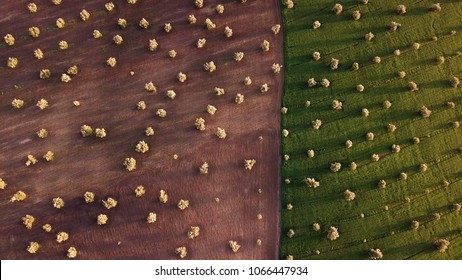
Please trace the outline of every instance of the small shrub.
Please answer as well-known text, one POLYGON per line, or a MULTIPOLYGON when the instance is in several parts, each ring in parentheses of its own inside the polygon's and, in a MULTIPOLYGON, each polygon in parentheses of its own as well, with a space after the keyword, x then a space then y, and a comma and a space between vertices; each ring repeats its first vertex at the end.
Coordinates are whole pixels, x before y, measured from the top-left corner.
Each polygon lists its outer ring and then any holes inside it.
POLYGON ((168 56, 171 58, 175 58, 177 54, 177 52, 173 49, 168 52, 168 56))
POLYGON ((24 192, 20 190, 18 191, 10 198, 10 202, 17 202, 25 200, 27 198, 27 194, 24 192))
POLYGON ((123 164, 127 171, 134 171, 136 168, 136 160, 132 157, 128 157, 130 158, 125 158, 124 162, 123 163, 123 164))
POLYGON ((7 45, 12 46, 15 44, 15 40, 14 36, 10 34, 6 34, 4 37, 4 40, 7 45))
POLYGON ((308 87, 313 87, 317 85, 317 81, 313 78, 309 78, 307 81, 308 87))
POLYGON ((197 21, 196 17, 192 14, 188 15, 188 22, 191 24, 195 24, 197 21))
POLYGON ((381 250, 378 248, 374 249, 370 249, 369 252, 369 258, 372 259, 381 259, 383 258, 383 254, 381 250))
POLYGON ((359 10, 355 10, 354 12, 353 10, 352 16, 353 20, 357 21, 358 20, 361 18, 361 14, 359 10))
POLYGON ((432 112, 432 111, 425 106, 422 106, 420 110, 420 114, 421 114, 423 118, 429 118, 432 112))
POLYGON ((24 100, 15 98, 11 103, 12 107, 15 109, 19 109, 23 107, 25 103, 24 100))
POLYGON ((262 51, 266 52, 270 50, 270 43, 266 40, 264 40, 260 45, 260 49, 261 47, 262 51))
POLYGON ((44 58, 44 54, 42 50, 40 49, 35 49, 33 55, 34 53, 34 57, 39 60, 44 58))
POLYGON ((339 60, 335 58, 331 58, 329 65, 329 66, 331 70, 335 70, 338 69, 339 65, 339 60))
POLYGON ((347 140, 345 143, 345 147, 348 149, 352 147, 353 146, 353 142, 351 140, 347 140))
POLYGON ((251 80, 250 76, 246 76, 244 79, 243 84, 244 82, 244 85, 248 86, 252 84, 252 80, 251 80))
POLYGON ((418 91, 419 89, 417 84, 413 81, 412 81, 408 83, 408 87, 410 91, 415 92, 413 91, 418 91))
POLYGON ((156 115, 161 118, 163 118, 167 116, 167 111, 163 109, 159 109, 156 111, 156 115))
POLYGON ((35 217, 31 215, 28 214, 23 217, 22 216, 22 221, 25 227, 30 230, 30 228, 31 230, 35 221, 35 217))
POLYGON ((142 18, 139 22, 139 27, 141 27, 143 29, 147 29, 149 26, 150 25, 148 21, 144 18, 142 18))
POLYGON ((414 230, 419 228, 420 224, 418 221, 414 220, 412 222, 411 220, 410 227, 411 229, 415 229, 414 230))
POLYGON ((393 124, 388 124, 387 127, 388 132, 395 132, 397 128, 397 126, 393 124))
POLYGON ((218 14, 223 14, 225 9, 225 8, 222 4, 218 4, 216 7, 216 9, 215 9, 218 14))
POLYGON ((219 139, 225 139, 227 137, 227 133, 226 133, 225 129, 218 127, 217 128, 215 134, 219 139))
POLYGON ((190 231, 189 229, 187 236, 188 234, 188 239, 193 239, 199 236, 200 232, 200 228, 197 226, 191 226, 190 231))
POLYGON ((205 175, 208 174, 208 168, 209 166, 207 162, 204 162, 199 168, 200 173, 201 175, 205 175))
POLYGON ((201 8, 203 8, 204 2, 203 4, 203 0, 195 0, 195 6, 200 9, 201 8))
POLYGON ((69 259, 73 259, 76 258, 76 257, 78 253, 77 249, 74 247, 69 247, 67 251, 67 256, 69 259))
POLYGON ((107 209, 115 208, 117 206, 118 202, 118 201, 110 197, 108 197, 107 200, 102 200, 102 202, 103 206, 107 209))
POLYGON ((80 128, 80 132, 83 137, 88 137, 92 135, 93 133, 93 128, 91 126, 87 125, 82 125, 80 128))
POLYGON ((150 212, 147 217, 146 220, 148 224, 152 224, 156 222, 157 221, 157 217, 156 213, 152 212, 150 212))
POLYGON ((208 72, 214 72, 217 68, 214 62, 212 61, 208 62, 206 62, 203 66, 204 70, 208 72))
POLYGON ((17 66, 19 62, 18 58, 14 57, 9 57, 7 61, 7 67, 12 69, 17 67, 17 66))
POLYGON ((392 104, 393 103, 388 100, 385 100, 382 105, 384 109, 388 109, 391 108, 392 104))
POLYGON ((308 178, 308 177, 304 179, 304 181, 307 185, 309 187, 316 188, 320 186, 320 182, 313 178, 308 178))
POLYGON ((60 29, 64 28, 66 24, 65 20, 62 18, 58 18, 56 21, 56 26, 60 29))
POLYGON ((156 87, 153 83, 152 81, 149 82, 145 84, 145 89, 146 91, 155 93, 157 92, 157 88, 156 87))
MULTIPOLYGON (((164 190, 160 190, 159 192, 159 196, 158 198, 160 202, 164 204, 168 202, 168 195, 164 190)), ((189 203, 188 204, 189 206, 189 203)))
POLYGON ((96 195, 92 192, 88 192, 87 190, 83 196, 84 199, 87 204, 90 203, 94 202, 95 196, 96 195))
POLYGON ((436 246, 438 252, 440 253, 444 253, 448 248, 450 244, 450 242, 448 240, 444 239, 438 239, 432 244, 435 246, 436 246))
POLYGON ((282 67, 283 66, 278 64, 280 63, 273 63, 273 65, 271 67, 271 72, 272 70, 274 74, 279 74, 281 71, 282 67))
POLYGON ((266 83, 265 83, 261 85, 260 88, 260 92, 263 93, 264 93, 268 92, 269 88, 268 84, 266 83))
POLYGON ((210 18, 206 18, 205 23, 205 25, 208 30, 212 30, 216 28, 216 24, 214 24, 210 18))
POLYGON ((27 251, 32 254, 38 253, 37 252, 40 248, 40 244, 36 242, 30 242, 28 248, 27 246, 27 251))
POLYGON ((225 94, 225 90, 222 88, 215 87, 214 89, 214 93, 218 96, 223 95, 225 94))
POLYGON ((351 171, 355 171, 357 168, 357 164, 355 162, 351 162, 353 163, 350 163, 349 167, 351 171))
POLYGON ((53 198, 53 207, 57 209, 60 209, 64 207, 64 200, 60 197, 57 197, 53 198))
POLYGON ((55 159, 55 155, 54 152, 50 151, 46 151, 48 152, 44 155, 43 156, 44 159, 48 162, 50 162, 54 160, 55 159))
POLYGON ((273 34, 278 34, 280 32, 281 26, 282 25, 277 24, 273 26, 272 25, 271 31, 272 29, 273 34))
POLYGON ((40 32, 41 33, 39 28, 34 26, 33 26, 28 29, 28 31, 30 36, 34 38, 38 38, 40 36, 40 32))
POLYGON ((67 50, 69 47, 68 43, 66 42, 68 41, 63 40, 59 42, 58 45, 59 50, 67 50))
POLYGON ((34 3, 29 3, 27 6, 30 13, 36 13, 38 10, 38 8, 36 4, 34 3))
POLYGON ((354 200, 356 195, 355 194, 355 193, 347 189, 347 190, 344 191, 344 197, 346 201, 352 201, 354 200))
POLYGON ((151 127, 147 127, 145 130, 145 134, 146 136, 150 136, 154 135, 154 129, 151 127))
POLYGON ((340 4, 335 4, 333 8, 332 7, 332 11, 333 11, 335 15, 339 15, 343 10, 343 6, 340 4))
POLYGON ((181 72, 180 71, 177 75, 177 77, 178 81, 182 83, 186 81, 187 79, 187 75, 181 72))
POLYGON ((105 214, 99 214, 97 217, 97 224, 100 225, 105 225, 107 223, 108 219, 107 215, 105 214))
POLYGON ((396 30, 401 27, 401 24, 397 22, 393 21, 390 23, 389 30, 392 32, 398 31, 396 30))
POLYGON ((6 188, 7 184, 1 177, 0 179, 0 189, 3 190, 6 188))
POLYGON ((421 172, 425 172, 429 169, 428 168, 427 164, 423 163, 424 164, 420 164, 419 167, 419 171, 421 172))
POLYGON ((117 36, 116 34, 113 38, 113 41, 115 45, 121 45, 123 42, 123 37, 117 34, 117 36))
POLYGON ((455 77, 451 78, 450 83, 451 83, 451 87, 456 88, 459 86, 460 82, 459 78, 454 76, 455 77))
POLYGON ((151 52, 155 52, 156 51, 158 47, 158 43, 157 43, 156 39, 153 39, 149 40, 149 49, 151 52))
POLYGON ((27 166, 34 165, 38 163, 38 161, 35 156, 34 156, 30 154, 27 157, 27 159, 25 165, 27 166))
POLYGON ((241 245, 238 244, 237 241, 230 240, 229 242, 228 242, 231 249, 234 253, 237 253, 241 246, 241 245))
POLYGON ((208 104, 210 105, 207 105, 206 111, 211 115, 214 115, 216 113, 217 109, 217 108, 212 105, 208 104))
POLYGON ((202 38, 198 39, 198 40, 196 44, 197 49, 198 48, 202 48, 204 47, 206 43, 206 39, 205 38, 202 38))
POLYGON ((319 130, 322 125, 322 121, 319 119, 315 119, 317 120, 312 121, 312 125, 313 129, 318 130, 319 130))
POLYGON ((233 33, 233 31, 230 27, 226 26, 224 30, 224 34, 226 38, 228 38, 232 37, 233 33))
POLYGON ((366 140, 370 141, 374 140, 374 133, 370 132, 369 131, 366 135, 366 140))
POLYGON ((330 165, 330 170, 335 173, 339 171, 340 171, 341 167, 341 164, 339 162, 335 162, 330 165))
MULTIPOLYGON (((175 253, 182 259, 186 257, 187 255, 187 248, 184 246, 180 246, 182 247, 178 247, 175 249, 175 253)), ((196 2, 197 4, 197 1, 196 2)))
POLYGON ((332 226, 328 229, 327 238, 330 240, 334 240, 338 239, 340 235, 339 236, 338 228, 332 226))
POLYGON ((115 9, 115 5, 111 2, 109 2, 105 4, 105 9, 109 12, 113 11, 115 9))
POLYGON ((56 240, 59 244, 60 243, 67 241, 69 238, 69 234, 66 232, 58 232, 58 234, 56 236, 56 240))
POLYGON ((255 165, 256 161, 255 159, 247 159, 245 160, 244 161, 244 166, 245 170, 252 170, 253 166, 255 165))
POLYGON ((439 12, 443 9, 442 8, 440 3, 435 3, 431 6, 430 10, 434 12, 439 12))
POLYGON ((239 93, 237 93, 235 99, 235 103, 237 104, 241 104, 243 103, 245 98, 244 95, 243 95, 239 93))
POLYGON ((95 39, 97 39, 102 38, 103 34, 98 30, 94 29, 92 34, 95 39))
POLYGON ((135 149, 135 151, 139 153, 142 153, 143 154, 149 151, 149 146, 146 142, 142 141, 140 141, 136 144, 135 149))
POLYGON ((313 22, 312 27, 314 29, 319 29, 321 26, 321 22, 317 20, 313 22))
POLYGON ((312 53, 313 60, 317 61, 321 59, 321 55, 320 52, 316 51, 312 53))
POLYGON ((181 210, 185 210, 185 209, 189 208, 189 202, 190 201, 181 199, 177 205, 177 207, 181 210))
POLYGON ((83 9, 80 13, 80 17, 82 21, 86 21, 90 18, 90 14, 87 10, 83 9))
POLYGON ((144 195, 146 192, 144 186, 140 185, 136 187, 134 192, 135 192, 136 197, 140 197, 144 195))
POLYGON ((396 11, 398 15, 402 15, 406 14, 407 10, 406 6, 402 4, 401 4, 396 7, 396 11))
POLYGON ((364 38, 365 38, 366 41, 372 41, 372 39, 376 36, 371 32, 370 32, 366 34, 364 38))

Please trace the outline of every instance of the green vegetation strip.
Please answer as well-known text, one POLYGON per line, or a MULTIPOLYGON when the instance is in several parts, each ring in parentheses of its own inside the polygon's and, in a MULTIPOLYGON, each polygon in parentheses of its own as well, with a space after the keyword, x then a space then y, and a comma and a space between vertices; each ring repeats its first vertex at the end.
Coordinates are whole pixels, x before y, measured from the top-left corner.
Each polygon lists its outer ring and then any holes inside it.
POLYGON ((438 6, 432 1, 401 1, 387 0, 357 1, 295 0, 292 8, 289 0, 282 0, 285 37, 285 84, 282 105, 283 153, 282 176, 282 225, 280 255, 281 259, 363 259, 372 258, 395 259, 461 259, 462 253, 462 138, 462 92, 459 81, 462 77, 462 1, 443 1, 438 6))

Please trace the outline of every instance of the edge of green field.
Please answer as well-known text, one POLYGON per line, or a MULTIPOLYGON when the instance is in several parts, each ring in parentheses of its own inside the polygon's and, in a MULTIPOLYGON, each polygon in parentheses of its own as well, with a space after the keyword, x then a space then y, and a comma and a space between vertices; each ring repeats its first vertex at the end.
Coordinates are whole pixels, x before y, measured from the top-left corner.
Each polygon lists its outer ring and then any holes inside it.
POLYGON ((462 202, 462 127, 454 128, 462 118, 462 88, 452 88, 450 81, 454 76, 462 78, 462 1, 441 1, 442 10, 438 12, 429 11, 434 1, 413 1, 371 0, 367 6, 356 1, 296 0, 294 9, 283 8, 285 47, 285 81, 282 105, 289 110, 282 117, 282 128, 289 132, 288 137, 282 137, 282 153, 291 159, 282 161, 282 215, 280 250, 280 258, 309 259, 369 259, 369 250, 379 248, 383 253, 383 259, 462 259, 462 213, 454 210, 454 204, 462 202), (447 239, 450 243, 445 253, 439 253, 433 243, 439 239, 447 239), (339 239, 328 240, 327 231, 332 226, 338 228, 339 239), (307 187, 304 178, 313 178, 321 183, 318 188, 307 187), (343 12, 336 16, 331 10, 335 3, 343 4, 343 12), (354 201, 346 201, 343 192, 348 189, 356 194, 354 201), (396 10, 397 4, 406 4, 406 15, 397 15, 396 10), (340 65, 336 71, 329 68, 331 58, 339 59, 340 65), (420 110, 424 106, 431 110, 430 118, 422 117, 420 110), (335 99, 343 104, 342 110, 333 110, 332 103, 335 99), (393 20, 402 26, 395 32, 388 30, 393 20), (336 162, 342 164, 339 172, 332 172, 329 167, 336 162), (317 119, 323 121, 320 130, 313 129, 312 122, 317 119), (330 81, 330 87, 324 89, 319 83, 324 77, 330 81), (360 10, 361 19, 356 21, 351 18, 354 10, 360 10), (310 77, 319 82, 317 86, 308 87, 307 82, 310 77), (321 52, 321 60, 314 61, 311 54, 316 51, 321 52), (412 92, 408 87, 413 80, 420 90, 412 92), (392 144, 400 145, 400 153, 392 153, 392 144), (371 32, 375 35, 372 41, 365 40, 364 35, 371 32), (411 221, 418 221, 420 225, 418 229, 411 229, 411 221), (373 132, 374 141, 366 141, 367 132, 373 132), (319 20, 322 27, 313 30, 312 23, 319 20), (359 83, 365 87, 364 92, 357 92, 356 87, 359 83), (383 108, 384 101, 392 102, 391 109, 383 108), (354 161, 358 168, 352 172, 348 166, 354 161), (386 180, 386 188, 377 187, 380 180, 386 180), (351 67, 357 61, 361 68, 354 72, 351 67), (423 163, 429 168, 424 173, 418 168, 423 163), (306 152, 313 149, 316 155, 310 159, 306 152), (415 41, 421 44, 417 51, 411 47, 415 41), (444 56, 444 63, 437 64, 437 56, 444 56), (313 223, 319 223, 320 231, 313 231, 313 223), (398 71, 406 71, 406 77, 400 79, 398 71), (376 153, 380 158, 376 163, 370 158, 376 153), (344 147, 347 140, 352 140, 352 148, 344 147), (363 108, 369 111, 369 117, 362 116, 363 108), (378 64, 372 61, 377 55, 382 59, 378 64), (407 180, 400 179, 400 173, 407 173, 407 180), (389 123, 397 127, 393 133, 389 129, 389 123), (420 144, 414 144, 413 137, 420 138, 420 144), (455 102, 455 108, 450 108, 447 102, 455 102), (287 233, 292 229, 294 234, 290 239, 287 233), (287 203, 293 205, 292 211, 286 208, 287 203), (312 104, 308 108, 305 104, 307 100, 312 104), (399 48, 400 55, 393 54, 399 48))

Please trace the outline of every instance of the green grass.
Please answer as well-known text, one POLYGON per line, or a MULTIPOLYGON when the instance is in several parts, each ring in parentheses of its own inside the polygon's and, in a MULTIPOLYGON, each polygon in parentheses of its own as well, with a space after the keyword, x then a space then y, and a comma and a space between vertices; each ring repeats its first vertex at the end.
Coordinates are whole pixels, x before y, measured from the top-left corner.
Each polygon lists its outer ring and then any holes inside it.
POLYGON ((359 4, 356 0, 338 1, 343 4, 343 12, 336 16, 330 11, 337 1, 318 0, 296 0, 295 9, 283 9, 285 40, 285 84, 282 106, 288 107, 288 113, 282 116, 282 127, 291 133, 283 141, 283 153, 291 157, 282 164, 282 224, 280 258, 291 255, 296 259, 366 259, 370 248, 381 248, 385 259, 462 259, 462 213, 452 211, 453 203, 462 203, 462 153, 459 149, 462 145, 462 128, 452 128, 451 121, 462 121, 462 88, 452 88, 449 81, 454 75, 462 79, 462 29, 460 25, 462 1, 444 1, 440 13, 428 11, 434 1, 413 1, 375 0, 366 5, 359 4), (432 243, 439 238, 447 239, 451 242, 446 253, 438 253, 432 243), (312 77, 319 81, 323 78, 330 79, 330 88, 308 87, 307 80, 312 77), (339 228, 340 237, 333 241, 326 239, 327 230, 331 225, 339 228), (319 188, 310 188, 303 182, 306 177, 314 178, 320 182, 319 188), (347 189, 356 192, 356 199, 347 203, 342 193, 347 189), (395 11, 397 4, 406 4, 408 13, 399 17, 395 11), (331 58, 340 59, 340 68, 334 71, 327 66, 331 58), (433 112, 429 118, 423 118, 418 111, 425 105, 433 112), (329 169, 332 162, 342 163, 342 169, 336 174, 329 169), (343 102, 343 110, 333 110, 331 104, 334 99, 343 102), (395 32, 390 32, 388 28, 392 20, 403 25, 395 32), (321 128, 315 131, 310 124, 315 119, 323 120, 321 128), (360 21, 354 21, 350 14, 355 10, 360 10, 362 15, 360 21), (419 89, 416 93, 408 90, 409 81, 417 82, 419 89), (409 228, 412 220, 420 221, 420 227, 414 231, 409 228), (314 30, 310 27, 316 19, 323 23, 320 29, 314 30), (370 43, 363 38, 368 31, 374 33, 375 37, 370 43), (394 143, 401 146, 400 153, 392 153, 391 147, 394 143), (321 60, 313 61, 312 54, 315 50, 321 53, 321 60), (316 222, 322 226, 320 232, 313 231, 311 225, 316 222), (366 132, 374 132, 374 141, 366 141, 366 132), (385 189, 378 188, 377 183, 383 179, 388 183, 385 189), (429 165, 427 172, 418 172, 421 163, 429 165), (365 91, 359 94, 355 89, 358 84, 365 85, 365 91), (386 110, 382 105, 385 100, 392 101, 392 107, 386 110), (437 56, 445 56, 446 62, 437 66, 437 56), (352 161, 357 163, 358 169, 352 172, 348 166, 352 161), (387 124, 396 124, 396 132, 388 132, 387 124), (371 154, 380 154, 379 162, 371 162, 371 154), (310 148, 316 152, 315 158, 308 158, 307 152, 310 148), (350 70, 353 62, 361 64, 358 71, 350 70), (408 173, 408 180, 398 180, 401 172, 408 173), (345 149, 345 140, 353 140, 353 147, 345 149), (370 111, 369 117, 363 117, 361 111, 364 107, 370 111), (296 232, 291 239, 285 235, 290 228, 296 232), (416 41, 422 46, 416 51, 410 47, 416 41), (371 61, 376 56, 381 56, 381 64, 376 64, 371 61), (406 78, 398 78, 399 70, 407 73, 406 78), (456 102, 456 108, 448 108, 447 102, 456 102), (395 49, 401 49, 401 56, 392 55, 395 49), (419 137, 421 143, 413 144, 412 137, 419 137), (290 211, 285 207, 289 202, 295 207, 290 211), (432 216, 436 213, 440 214, 438 221, 432 216), (311 106, 305 107, 306 100, 311 101, 311 106))

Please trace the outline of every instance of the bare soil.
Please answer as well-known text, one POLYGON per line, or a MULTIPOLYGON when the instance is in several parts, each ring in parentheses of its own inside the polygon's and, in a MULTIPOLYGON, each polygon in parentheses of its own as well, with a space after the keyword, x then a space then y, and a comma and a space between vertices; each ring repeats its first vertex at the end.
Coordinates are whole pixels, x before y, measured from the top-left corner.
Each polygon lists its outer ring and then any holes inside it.
POLYGON ((107 0, 79 1, 65 1, 57 7, 48 0, 35 0, 40 11, 30 14, 24 1, 7 1, 0 6, 0 35, 13 34, 16 39, 15 46, 0 45, 0 177, 9 184, 0 194, 0 259, 64 259, 69 246, 76 246, 79 259, 178 259, 174 248, 185 245, 189 251, 186 259, 273 259, 278 258, 280 197, 280 122, 279 113, 283 74, 275 74, 270 70, 273 63, 283 64, 282 32, 274 36, 271 30, 272 25, 282 24, 278 0, 252 1, 242 4, 237 0, 205 1, 205 8, 197 9, 193 0, 138 1, 135 6, 119 0, 113 13, 103 9, 107 0), (78 131, 83 124, 106 128, 107 138, 82 137, 78 131), (60 77, 71 65, 77 65, 80 72, 68 83, 61 82, 60 77), (127 172, 122 164, 125 157, 134 157, 137 161, 137 170, 127 172), (33 228, 27 231, 20 218, 31 213, 36 219, 33 228), (149 152, 142 154, 134 152, 135 144, 144 139, 150 146, 149 152), (20 189, 28 195, 26 201, 11 203, 9 198, 20 189), (100 201, 108 197, 118 200, 118 206, 108 211, 100 201), (26 249, 30 241, 40 242, 42 248, 35 254, 29 254, 26 249), (187 232, 191 226, 200 226, 200 236, 193 240, 188 239, 187 232), (194 123, 197 116, 206 119, 206 130, 202 132, 195 129, 194 123), (218 69, 211 74, 203 70, 202 65, 213 59, 218 69), (42 31, 39 38, 33 39, 28 34, 29 26, 38 26, 42 31), (53 72, 49 80, 39 80, 38 72, 47 67, 53 72), (158 202, 158 193, 162 188, 169 194, 169 201, 165 205, 158 202), (228 137, 222 141, 213 134, 218 126, 227 130, 228 137), (87 191, 95 192, 96 201, 86 205, 82 196, 87 191), (52 208, 53 197, 62 197, 66 203, 63 209, 52 208), (55 241, 58 231, 69 232, 69 240, 60 244, 55 241), (14 70, 6 67, 7 57, 18 57, 19 65, 14 70), (24 99, 26 105, 17 111, 10 106, 14 98, 24 99), (39 158, 38 164, 28 167, 24 164, 29 153, 39 158), (108 225, 98 226, 96 220, 99 213, 108 214, 108 225), (190 207, 183 212, 176 207, 180 199, 189 199, 190 207), (160 43, 157 52, 149 52, 148 41, 154 38, 160 43), (51 105, 43 111, 34 105, 42 98, 46 98, 51 105), (199 175, 199 166, 204 162, 209 162, 209 175, 199 175), (138 199, 133 191, 139 184, 146 188, 146 194, 138 199), (228 240, 235 240, 242 246, 237 253, 231 252, 228 240), (79 12, 84 8, 91 13, 90 21, 79 20, 79 12), (36 61, 32 52, 38 47, 46 54, 44 59, 36 61), (157 93, 149 93, 143 88, 150 80, 157 86, 157 93), (256 159, 256 165, 249 171, 244 169, 244 159, 256 159), (46 162, 42 157, 49 149, 57 155, 54 161, 46 162), (203 24, 208 17, 216 24, 216 30, 208 31, 203 24), (35 133, 41 128, 48 129, 50 136, 40 140, 35 133), (245 103, 238 105, 233 103, 236 93, 245 94, 245 103), (68 26, 59 30, 54 24, 58 17, 64 18, 68 26), (207 38, 207 45, 202 49, 196 49, 195 44, 198 38, 207 38), (246 57, 240 62, 233 61, 233 52, 243 51, 246 57), (140 18, 146 18, 151 25, 145 30, 137 27, 140 18), (149 212, 157 212, 157 223, 145 223, 149 212), (261 52, 260 45, 264 39, 271 43, 270 52, 261 52), (125 18, 130 26, 122 30, 116 24, 118 18, 125 18), (124 44, 117 46, 111 40, 116 33, 123 37, 124 44), (219 109, 213 117, 205 111, 208 103, 219 109), (109 68, 105 62, 110 56, 117 59, 117 67, 109 68), (143 100, 148 104, 145 111, 136 111, 136 103, 143 100), (187 81, 181 84, 175 77, 180 71, 187 74, 187 81), (65 39, 71 47, 59 52, 58 43, 65 39), (156 133, 150 137, 144 136, 144 129, 151 125, 156 133), (234 35, 227 39, 223 33, 226 25, 232 28, 234 35), (167 111, 167 117, 159 118, 154 114, 160 107, 167 111), (213 92, 215 87, 225 88, 225 96, 216 96, 213 92), (174 100, 167 98, 165 94, 170 88, 178 94, 174 100), (94 39, 91 34, 95 28, 103 33, 102 39, 94 39), (41 228, 44 223, 50 223, 54 230, 47 234, 41 228), (188 14, 194 14, 198 21, 191 26, 187 20, 188 14), (225 6, 224 14, 216 14, 215 7, 220 3, 225 6), (163 29, 163 25, 169 21, 174 29, 168 34, 163 29), (271 89, 266 93, 260 93, 259 88, 265 82, 271 89), (249 75, 254 83, 245 87, 243 78, 249 75), (166 54, 173 48, 179 54, 173 59, 166 54), (80 107, 72 106, 75 99, 81 103, 80 107), (261 247, 256 244, 257 238, 262 240, 261 247))

